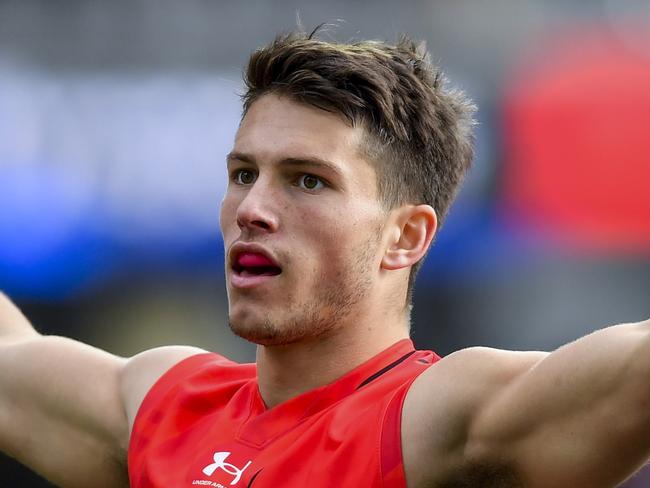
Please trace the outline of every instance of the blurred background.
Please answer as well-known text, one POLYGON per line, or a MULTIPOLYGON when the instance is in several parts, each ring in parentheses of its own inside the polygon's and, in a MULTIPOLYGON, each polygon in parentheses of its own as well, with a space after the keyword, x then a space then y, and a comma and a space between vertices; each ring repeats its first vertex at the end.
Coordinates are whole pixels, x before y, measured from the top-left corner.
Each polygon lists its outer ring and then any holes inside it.
MULTIPOLYGON (((254 359, 254 349, 229 333, 223 275, 223 248, 218 227, 218 209, 226 183, 225 161, 239 120, 242 67, 251 51, 296 25, 296 12, 308 30, 325 21, 339 24, 326 35, 341 41, 372 38, 394 41, 400 32, 424 40, 453 83, 468 92, 479 106, 476 162, 421 272, 416 290, 412 332, 416 346, 445 354, 474 344, 513 349, 550 350, 602 326, 650 317, 650 2, 625 0, 579 1, 530 0, 306 1, 111 0, 0 0, 0 287, 19 304, 41 332, 71 336, 125 357, 151 347, 173 343, 194 344, 246 362, 254 359)), ((0 456, 0 488, 51 486, 8 459, 0 456)), ((650 488, 648 470, 625 485, 650 488)))

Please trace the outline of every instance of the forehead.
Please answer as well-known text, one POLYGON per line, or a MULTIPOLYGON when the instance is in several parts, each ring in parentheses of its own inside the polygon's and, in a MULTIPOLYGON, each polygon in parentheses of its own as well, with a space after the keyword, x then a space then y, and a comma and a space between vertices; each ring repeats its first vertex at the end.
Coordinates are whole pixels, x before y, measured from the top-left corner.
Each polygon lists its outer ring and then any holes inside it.
POLYGON ((374 175, 374 170, 362 155, 360 150, 365 131, 360 127, 350 127, 342 116, 299 103, 286 97, 273 94, 266 94, 252 104, 237 131, 233 151, 252 155, 259 161, 271 162, 289 158, 311 157, 330 161, 344 173, 370 169, 374 175))

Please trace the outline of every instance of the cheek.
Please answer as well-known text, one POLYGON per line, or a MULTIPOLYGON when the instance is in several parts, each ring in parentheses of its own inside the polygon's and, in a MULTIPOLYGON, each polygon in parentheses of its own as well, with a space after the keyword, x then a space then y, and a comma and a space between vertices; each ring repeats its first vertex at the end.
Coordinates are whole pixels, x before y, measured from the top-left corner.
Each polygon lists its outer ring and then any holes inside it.
POLYGON ((294 213, 293 222, 299 224, 287 226, 287 243, 294 262, 300 262, 299 268, 301 278, 318 281, 329 275, 329 271, 337 267, 340 256, 339 244, 343 236, 341 236, 339 219, 334 218, 320 207, 319 209, 302 208, 294 213))
POLYGON ((324 219, 314 221, 313 233, 309 236, 310 246, 314 251, 314 255, 317 260, 314 266, 320 268, 322 274, 331 276, 343 273, 350 267, 351 262, 359 253, 360 249, 366 247, 368 238, 367 234, 368 230, 358 222, 347 220, 340 217, 333 219, 322 218, 324 219))
POLYGON ((340 214, 332 212, 328 212, 326 206, 322 206, 317 209, 309 209, 301 210, 298 217, 306 234, 306 239, 310 241, 312 245, 317 248, 330 246, 345 234, 344 229, 346 225, 340 214))

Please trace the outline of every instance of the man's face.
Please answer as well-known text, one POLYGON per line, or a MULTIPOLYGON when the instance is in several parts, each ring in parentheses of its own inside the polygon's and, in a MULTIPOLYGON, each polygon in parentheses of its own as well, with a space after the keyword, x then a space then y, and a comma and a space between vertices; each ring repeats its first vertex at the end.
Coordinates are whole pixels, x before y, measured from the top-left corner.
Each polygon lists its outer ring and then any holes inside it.
POLYGON ((328 332, 370 303, 381 262, 381 230, 386 214, 378 200, 375 171, 359 154, 359 145, 363 136, 363 129, 349 127, 340 116, 316 109, 273 94, 268 94, 253 103, 238 130, 233 150, 228 157, 229 184, 221 209, 220 221, 226 249, 226 275, 229 304, 229 322, 234 332, 247 340, 266 345, 286 344, 315 337, 328 332))

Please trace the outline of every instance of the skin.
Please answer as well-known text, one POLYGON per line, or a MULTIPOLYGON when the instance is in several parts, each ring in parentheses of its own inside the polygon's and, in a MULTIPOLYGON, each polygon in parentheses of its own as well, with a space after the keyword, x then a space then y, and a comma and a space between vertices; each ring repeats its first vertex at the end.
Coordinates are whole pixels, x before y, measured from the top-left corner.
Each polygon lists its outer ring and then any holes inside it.
MULTIPOLYGON (((378 203, 374 168, 358 151, 363 129, 350 127, 338 116, 267 94, 255 102, 241 124, 228 163, 230 183, 221 211, 221 225, 228 256, 226 265, 231 327, 235 333, 259 344, 257 357, 261 395, 269 407, 337 378, 408 334, 406 291, 410 267, 423 257, 436 231, 436 215, 428 205, 407 205, 387 211, 378 203), (255 281, 241 280, 230 266, 241 246, 257 246, 279 263, 283 273, 255 281), (329 165, 313 163, 315 157, 329 165)), ((417 378, 406 396, 402 421, 403 456, 408 487, 506 486, 595 488, 616 486, 650 458, 650 322, 618 325, 591 334, 552 353, 503 351, 485 348, 464 349, 445 358, 417 378)), ((127 487, 126 456, 130 429, 144 395, 167 368, 201 349, 175 346, 150 350, 126 360, 69 339, 40 336, 11 302, 0 294, 0 449, 63 487, 127 487)))
POLYGON ((253 105, 241 124, 228 160, 230 183, 221 208, 221 226, 228 255, 234 243, 257 243, 275 257, 282 268, 282 273, 253 288, 233 287, 232 270, 228 272, 227 283, 231 329, 242 337, 262 345, 257 354, 261 392, 267 404, 274 405, 296 394, 333 380, 360 363, 359 359, 371 357, 408 334, 404 305, 406 296, 401 282, 409 276, 406 266, 389 273, 384 265, 394 268, 395 260, 411 261, 422 256, 420 251, 407 256, 396 248, 386 257, 386 250, 399 244, 402 226, 411 219, 427 219, 430 225, 421 227, 413 239, 422 242, 431 240, 435 226, 435 215, 429 206, 411 206, 389 216, 378 199, 374 168, 358 154, 364 131, 346 125, 338 115, 317 111, 275 95, 266 95, 253 105), (331 353, 336 353, 336 365, 329 360, 331 353), (308 161, 319 158, 321 165, 308 161))
MULTIPOLYGON (((286 102, 270 95, 254 105, 243 121, 228 159, 229 187, 222 204, 220 221, 227 253, 231 255, 233 243, 257 243, 274 255, 283 272, 252 288, 234 287, 231 272, 227 279, 230 323, 234 332, 247 339, 270 346, 296 343, 308 336, 328 335, 334 329, 344 328, 351 309, 370 298, 372 283, 366 274, 379 263, 378 231, 383 215, 374 191, 372 167, 359 158, 345 159, 359 141, 360 131, 346 132, 335 116, 326 117, 321 129, 332 134, 330 141, 323 140, 315 131, 322 117, 296 105, 290 104, 285 116, 276 116, 286 102), (295 159, 319 158, 328 161, 329 167, 286 161, 287 155, 295 159), (341 211, 350 211, 351 219, 341 219, 341 211)), ((372 313, 365 305, 363 313, 372 313)))

